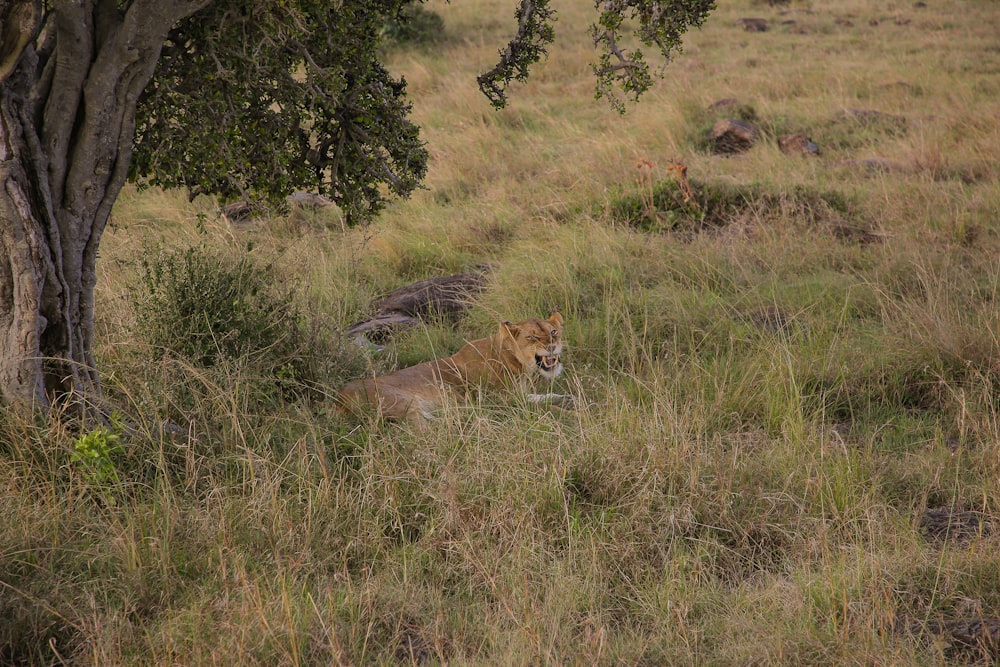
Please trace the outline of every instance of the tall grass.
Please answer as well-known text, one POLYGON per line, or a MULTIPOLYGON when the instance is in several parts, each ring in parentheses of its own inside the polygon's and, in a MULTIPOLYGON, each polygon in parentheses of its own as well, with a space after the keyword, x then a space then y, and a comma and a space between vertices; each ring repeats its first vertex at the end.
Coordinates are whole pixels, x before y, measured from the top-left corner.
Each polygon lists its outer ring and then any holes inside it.
POLYGON ((691 34, 659 86, 623 117, 592 100, 587 4, 558 2, 560 41, 503 112, 492 112, 473 84, 511 33, 513 5, 505 0, 447 3, 427 2, 445 21, 444 39, 389 50, 390 65, 407 79, 432 157, 425 190, 393 205, 371 227, 345 230, 336 211, 294 211, 236 227, 218 217, 216 201, 154 190, 126 191, 116 207, 100 260, 97 357, 123 449, 108 449, 98 469, 73 456, 86 434, 58 414, 43 424, 0 412, 0 660, 10 664, 932 664, 995 661, 1000 607, 998 552, 1000 444, 1000 174, 996 168, 1000 15, 988 4, 771 3, 723 2, 703 30, 691 34), (546 315, 557 308, 567 320, 566 372, 555 387, 578 397, 579 410, 546 410, 515 397, 485 396, 448 405, 428 431, 341 419, 329 398, 344 380, 450 353, 466 340, 491 334, 500 320, 546 315), (225 266, 268 267, 257 276, 286 298, 298 333, 291 355, 309 371, 308 391, 282 391, 289 378, 259 350, 210 364, 149 334, 176 333, 143 308, 142 266, 195 249, 225 266), (429 321, 375 353, 343 340, 343 329, 368 315, 373 298, 413 280, 486 267, 490 285, 457 325, 429 321), (763 129, 761 142, 744 155, 725 158, 710 154, 704 135, 721 113, 708 106, 734 96, 763 129), (778 134, 809 133, 822 152, 811 159, 780 153, 778 134), (685 165, 696 202, 684 202, 673 165, 685 165), (769 32, 745 33, 737 19, 765 16, 769 32), (849 160, 885 159, 892 168, 869 171, 849 160))

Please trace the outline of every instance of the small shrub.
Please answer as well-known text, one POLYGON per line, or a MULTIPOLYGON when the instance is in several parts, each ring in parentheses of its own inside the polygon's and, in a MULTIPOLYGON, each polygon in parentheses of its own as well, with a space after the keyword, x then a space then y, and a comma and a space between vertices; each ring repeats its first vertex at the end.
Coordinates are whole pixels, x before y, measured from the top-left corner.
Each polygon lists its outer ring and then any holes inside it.
POLYGON ((612 220, 648 231, 666 230, 683 231, 696 231, 709 228, 719 228, 744 219, 749 215, 753 218, 786 217, 811 224, 834 221, 854 213, 854 205, 843 194, 832 191, 820 191, 802 186, 783 191, 756 184, 741 186, 717 182, 681 181, 669 179, 649 183, 637 191, 624 192, 611 200, 606 213, 612 220))
POLYGON ((394 17, 386 22, 383 32, 384 37, 388 40, 400 44, 430 44, 440 42, 444 33, 444 22, 438 13, 427 9, 417 3, 406 6, 394 17))
POLYGON ((292 291, 279 280, 272 267, 256 260, 248 250, 234 255, 201 247, 190 247, 182 250, 163 251, 143 259, 135 299, 139 336, 152 346, 155 356, 172 355, 205 369, 224 365, 251 368, 257 375, 282 387, 288 387, 308 380, 308 368, 302 356, 305 336, 292 291))
POLYGON ((80 435, 75 439, 70 456, 70 462, 81 468, 84 478, 93 488, 94 492, 102 496, 107 504, 113 506, 118 503, 114 491, 121 481, 118 472, 117 460, 124 452, 121 435, 125 428, 118 418, 113 415, 111 427, 101 426, 80 435))
POLYGON ((73 450, 70 456, 71 461, 79 464, 84 468, 86 476, 90 481, 100 484, 119 481, 114 458, 122 452, 121 437, 117 428, 113 430, 102 426, 79 436, 74 442, 73 450))

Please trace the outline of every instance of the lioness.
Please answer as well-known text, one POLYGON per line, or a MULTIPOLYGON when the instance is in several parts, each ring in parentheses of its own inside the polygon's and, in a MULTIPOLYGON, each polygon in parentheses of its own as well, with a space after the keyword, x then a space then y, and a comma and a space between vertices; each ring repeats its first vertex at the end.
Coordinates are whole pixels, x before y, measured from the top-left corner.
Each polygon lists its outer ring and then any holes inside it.
MULTIPOLYGON (((557 311, 547 319, 530 318, 518 323, 502 322, 497 333, 492 336, 469 342, 451 356, 423 363, 381 376, 351 381, 338 392, 338 400, 344 411, 356 414, 373 409, 385 417, 394 420, 405 420, 417 426, 424 426, 435 410, 443 406, 449 392, 454 391, 465 394, 479 387, 497 387, 524 386, 531 375, 536 373, 550 380, 556 378, 562 370, 560 358, 562 351, 563 318, 557 311)), ((553 394, 529 394, 528 399, 533 402, 548 401, 568 408, 573 396, 553 394)))

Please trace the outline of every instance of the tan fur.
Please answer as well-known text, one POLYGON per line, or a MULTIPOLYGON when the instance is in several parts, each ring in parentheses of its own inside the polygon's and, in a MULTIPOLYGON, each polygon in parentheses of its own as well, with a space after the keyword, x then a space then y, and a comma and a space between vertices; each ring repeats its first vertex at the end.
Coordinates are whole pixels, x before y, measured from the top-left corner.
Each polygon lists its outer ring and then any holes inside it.
MULTIPOLYGON (((563 319, 559 313, 554 313, 547 319, 531 318, 515 324, 503 322, 493 336, 469 342, 453 355, 413 366, 385 375, 351 381, 338 392, 338 400, 344 411, 356 414, 374 410, 388 419, 409 421, 422 426, 445 402, 449 393, 464 395, 477 388, 486 387, 498 388, 523 386, 528 377, 536 373, 552 380, 563 370, 558 356, 562 353, 563 319)), ((567 402, 572 398, 553 395, 528 395, 531 401, 551 400, 567 402)))

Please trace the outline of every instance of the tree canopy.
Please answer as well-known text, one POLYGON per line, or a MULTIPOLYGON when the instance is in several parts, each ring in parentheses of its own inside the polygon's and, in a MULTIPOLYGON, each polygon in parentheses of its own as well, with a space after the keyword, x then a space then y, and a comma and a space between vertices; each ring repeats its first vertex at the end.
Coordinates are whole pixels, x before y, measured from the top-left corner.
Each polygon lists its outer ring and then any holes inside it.
MULTIPOLYGON (((393 77, 380 62, 379 39, 387 19, 398 18, 411 0, 383 0, 366 2, 254 1, 217 0, 171 29, 155 75, 139 103, 133 176, 157 185, 231 197, 279 200, 292 189, 314 184, 341 206, 350 221, 361 221, 378 212, 390 197, 409 195, 425 176, 427 155, 417 127, 410 121, 405 79, 393 77)), ((715 3, 707 0, 675 0, 668 2, 605 0, 597 3, 598 17, 590 32, 599 55, 593 66, 597 79, 597 94, 624 111, 622 96, 636 98, 653 84, 648 65, 639 47, 628 50, 621 46, 627 25, 633 25, 636 43, 652 47, 668 59, 689 26, 700 25, 715 3)), ((506 105, 509 83, 526 80, 530 67, 543 58, 554 38, 557 14, 548 0, 521 0, 515 8, 516 30, 509 44, 500 51, 497 65, 478 78, 479 87, 497 109, 506 105)))
POLYGON ((154 78, 139 103, 133 176, 142 176, 157 185, 188 188, 191 192, 279 200, 293 189, 317 184, 342 207, 351 219, 364 219, 377 212, 389 196, 406 196, 418 185, 426 170, 427 154, 415 125, 409 119, 410 106, 405 97, 405 82, 390 75, 379 61, 378 38, 387 17, 401 10, 401 0, 354 2, 275 2, 271 0, 240 2, 222 0, 185 20, 171 30, 154 78))

